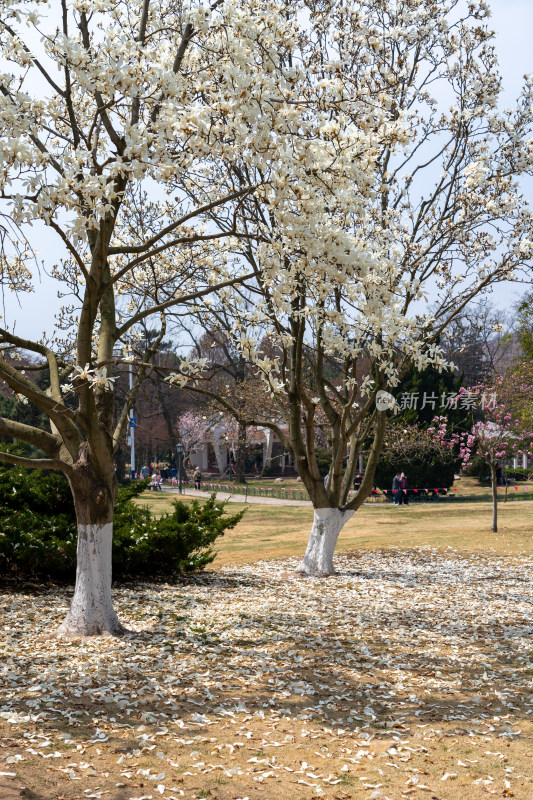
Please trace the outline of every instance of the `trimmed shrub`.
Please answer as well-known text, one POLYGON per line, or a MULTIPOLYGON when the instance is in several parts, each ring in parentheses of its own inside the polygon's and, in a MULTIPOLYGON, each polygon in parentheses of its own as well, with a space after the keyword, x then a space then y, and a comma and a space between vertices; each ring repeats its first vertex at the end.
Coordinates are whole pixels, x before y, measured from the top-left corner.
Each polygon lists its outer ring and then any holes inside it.
MULTIPOLYGON (((77 535, 75 513, 69 485, 63 475, 30 470, 1 464, 0 469, 0 576, 7 577, 62 581, 73 581, 75 576, 77 535)), ((214 495, 202 504, 196 500, 188 504, 176 500, 173 512, 156 519, 149 509, 136 505, 132 500, 144 490, 148 481, 140 481, 118 489, 114 519, 113 556, 113 576, 115 580, 133 579, 137 577, 170 579, 177 573, 201 569, 214 559, 212 546, 215 540, 237 524, 244 512, 225 517, 225 503, 215 501, 214 495)))
POLYGON ((505 477, 508 479, 518 481, 527 481, 531 470, 523 468, 512 468, 506 465, 505 470, 505 477))
POLYGON ((480 481, 484 481, 489 473, 490 477, 490 470, 482 456, 478 455, 475 455, 471 460, 471 464, 464 469, 463 473, 468 476, 477 478, 480 481))
POLYGON ((69 485, 62 475, 0 465, 0 574, 21 577, 47 577, 65 581, 75 574, 77 533, 74 508, 69 485))
POLYGON ((226 504, 215 499, 213 495, 202 504, 196 499, 189 503, 175 500, 173 512, 155 520, 149 509, 136 506, 128 499, 120 499, 115 510, 113 549, 113 574, 115 578, 150 577, 170 577, 174 574, 202 569, 216 557, 212 545, 216 538, 223 535, 225 531, 235 527, 242 517, 244 510, 228 517, 224 516, 226 504))

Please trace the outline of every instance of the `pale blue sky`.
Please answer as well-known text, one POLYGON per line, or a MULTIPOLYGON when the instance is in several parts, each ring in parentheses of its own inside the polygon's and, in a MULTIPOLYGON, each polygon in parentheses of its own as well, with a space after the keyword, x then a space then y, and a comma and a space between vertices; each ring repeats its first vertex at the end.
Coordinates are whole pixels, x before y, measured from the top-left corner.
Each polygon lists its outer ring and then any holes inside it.
MULTIPOLYGON (((503 105, 510 106, 519 93, 523 74, 533 72, 533 15, 532 0, 491 0, 492 13, 491 25, 497 33, 496 44, 504 85, 503 105)), ((36 276, 35 293, 30 295, 21 295, 18 299, 11 295, 6 295, 1 302, 0 313, 10 327, 15 326, 17 334, 38 340, 44 331, 51 333, 54 321, 53 316, 59 309, 61 304, 57 297, 58 283, 41 273, 41 280, 36 276)), ((50 265, 60 253, 55 251, 57 247, 57 237, 39 226, 35 226, 33 243, 41 259, 50 265)), ((513 284, 500 284, 494 294, 492 299, 498 308, 510 307, 525 290, 524 286, 513 284)))

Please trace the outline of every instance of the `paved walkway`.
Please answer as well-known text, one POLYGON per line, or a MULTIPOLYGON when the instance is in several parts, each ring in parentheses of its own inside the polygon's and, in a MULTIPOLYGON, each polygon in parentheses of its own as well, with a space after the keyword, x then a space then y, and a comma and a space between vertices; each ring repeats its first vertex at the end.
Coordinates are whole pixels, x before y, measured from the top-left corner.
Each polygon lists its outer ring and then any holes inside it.
MULTIPOLYGON (((215 499, 237 503, 260 504, 264 505, 305 506, 312 506, 311 501, 295 500, 284 499, 273 497, 264 497, 241 494, 235 494, 222 491, 217 491, 215 499)), ((197 490, 189 488, 185 488, 183 494, 187 496, 202 498, 209 498, 212 493, 197 490)), ((177 488, 164 486, 163 491, 173 494, 179 494, 177 488)))
MULTIPOLYGON (((273 497, 247 496, 244 494, 235 494, 218 490, 216 493, 216 499, 226 502, 282 506, 303 506, 312 507, 311 501, 295 500, 284 499, 273 497)), ((204 492, 189 488, 184 488, 183 495, 205 499, 210 497, 213 492, 204 492)), ((430 507, 436 506, 442 508, 442 505, 451 505, 452 501, 443 501, 442 504, 434 503, 411 503, 410 507, 417 507, 421 506, 430 507)), ((366 502, 365 507, 374 506, 381 508, 392 508, 392 503, 370 503, 366 502)), ((169 494, 178 495, 177 487, 168 486, 164 486, 162 490, 169 494)), ((479 500, 475 500, 469 502, 478 505, 492 505, 492 500, 483 501, 479 500)), ((527 503, 531 503, 533 500, 514 500, 508 504, 527 503)), ((501 504, 506 505, 503 497, 498 500, 498 508, 501 504)), ((468 503, 469 501, 463 501, 458 499, 454 502, 459 505, 464 502, 468 503)))

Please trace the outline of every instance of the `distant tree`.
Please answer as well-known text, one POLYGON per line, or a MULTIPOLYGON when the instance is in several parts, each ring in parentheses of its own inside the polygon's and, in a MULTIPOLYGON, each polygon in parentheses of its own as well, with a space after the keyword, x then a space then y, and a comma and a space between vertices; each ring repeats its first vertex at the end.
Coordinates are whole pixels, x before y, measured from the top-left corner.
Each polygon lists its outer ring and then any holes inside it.
POLYGON ((442 336, 441 345, 447 359, 455 365, 463 386, 467 387, 492 380, 494 376, 503 372, 512 360, 516 347, 513 333, 515 322, 513 314, 496 309, 486 298, 475 303, 469 304, 451 323, 442 336))
MULTIPOLYGON (((194 355, 207 358, 208 363, 207 367, 211 373, 210 382, 212 389, 227 397, 232 397, 234 404, 240 405, 241 417, 245 417, 246 396, 245 387, 249 372, 248 366, 244 357, 231 336, 231 321, 227 319, 224 307, 212 307, 207 329, 204 322, 204 333, 195 345, 194 355)), ((247 425, 236 423, 232 416, 231 424, 226 417, 226 428, 232 428, 237 425, 236 437, 232 437, 234 446, 235 464, 235 481, 245 483, 245 468, 247 433, 247 425)), ((201 322, 202 314, 197 321, 201 322)))
MULTIPOLYGON (((490 470, 493 510, 491 530, 496 533, 498 529, 498 470, 503 475, 503 462, 525 451, 529 457, 533 448, 533 430, 530 417, 515 417, 506 402, 512 394, 513 380, 499 375, 491 385, 479 384, 468 389, 462 388, 458 394, 458 403, 463 398, 468 398, 473 412, 478 417, 468 434, 462 434, 458 440, 461 444, 460 453, 464 467, 471 463, 472 454, 482 458, 490 470)), ((448 436, 446 417, 441 417, 440 422, 433 431, 436 440, 445 442, 448 436)), ((515 386, 519 388, 521 382, 517 380, 515 386)))
POLYGON ((430 366, 423 370, 418 370, 411 364, 402 376, 401 381, 394 393, 398 406, 395 418, 405 424, 412 425, 417 427, 430 425, 438 414, 446 412, 455 426, 466 423, 467 416, 461 408, 454 408, 453 400, 456 396, 462 383, 462 376, 449 370, 439 370, 430 366))
MULTIPOLYGON (((176 446, 178 439, 178 420, 180 415, 187 407, 187 400, 182 392, 172 391, 166 382, 160 380, 159 369, 174 369, 183 358, 176 352, 175 344, 171 339, 161 339, 161 330, 142 327, 142 344, 143 348, 151 348, 155 341, 161 340, 159 346, 149 359, 154 368, 149 370, 136 398, 135 413, 137 424, 135 431, 137 462, 151 462, 154 457, 158 460, 168 459, 171 463, 176 457, 176 446)), ((137 355, 140 359, 141 352, 137 355)))
POLYGON ((191 410, 188 410, 180 415, 178 422, 180 439, 184 446, 184 459, 189 458, 192 452, 207 441, 209 437, 209 426, 207 416, 199 412, 191 410))
POLYGON ((518 312, 516 326, 516 336, 521 347, 524 357, 533 360, 533 292, 531 292, 523 298, 518 307, 518 312))
POLYGON ((499 400, 524 431, 533 430, 533 360, 521 360, 513 363, 497 380, 497 391, 499 400))

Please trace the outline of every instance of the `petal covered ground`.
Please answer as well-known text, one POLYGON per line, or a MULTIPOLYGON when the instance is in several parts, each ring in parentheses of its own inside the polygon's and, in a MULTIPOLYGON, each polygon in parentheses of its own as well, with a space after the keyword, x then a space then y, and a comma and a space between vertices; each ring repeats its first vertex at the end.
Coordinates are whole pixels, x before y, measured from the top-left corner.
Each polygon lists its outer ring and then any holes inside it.
POLYGON ((533 770, 530 759, 533 729, 533 559, 424 550, 412 551, 366 551, 337 557, 338 576, 330 579, 301 579, 294 574, 295 560, 272 561, 200 575, 173 585, 136 584, 114 592, 120 619, 137 634, 118 639, 59 641, 47 636, 61 620, 68 606, 68 592, 52 590, 37 594, 7 593, 1 596, 0 797, 126 800, 154 798, 339 798, 434 798, 533 797, 533 770))

